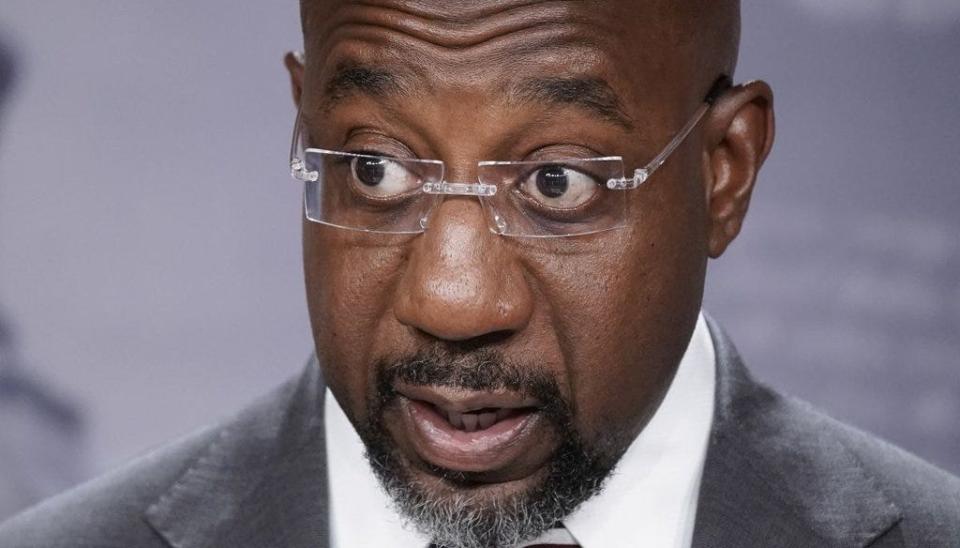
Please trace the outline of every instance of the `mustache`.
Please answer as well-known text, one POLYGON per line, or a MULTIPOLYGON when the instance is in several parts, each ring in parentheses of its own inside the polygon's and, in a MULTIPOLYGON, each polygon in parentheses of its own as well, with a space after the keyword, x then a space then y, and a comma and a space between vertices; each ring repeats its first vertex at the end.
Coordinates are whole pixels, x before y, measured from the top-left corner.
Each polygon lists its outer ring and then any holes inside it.
POLYGON ((377 404, 373 407, 382 409, 398 397, 395 386, 399 382, 414 386, 434 386, 473 391, 490 391, 507 390, 531 397, 541 403, 540 409, 556 426, 566 428, 572 421, 572 406, 563 395, 558 382, 548 370, 537 364, 523 363, 507 359, 499 351, 487 349, 454 353, 438 348, 431 348, 392 361, 378 363, 377 404))

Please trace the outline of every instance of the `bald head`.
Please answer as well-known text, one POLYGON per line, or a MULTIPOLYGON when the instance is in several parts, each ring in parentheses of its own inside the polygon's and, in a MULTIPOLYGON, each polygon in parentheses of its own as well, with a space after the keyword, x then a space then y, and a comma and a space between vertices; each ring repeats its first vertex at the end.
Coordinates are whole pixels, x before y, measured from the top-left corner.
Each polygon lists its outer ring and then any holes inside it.
MULTIPOLYGON (((609 20, 609 28, 620 34, 616 37, 626 45, 640 37, 653 36, 682 49, 687 62, 706 74, 725 74, 733 76, 737 63, 740 33, 740 0, 617 0, 547 1, 533 5, 515 0, 501 0, 481 2, 426 0, 396 0, 382 3, 392 11, 413 16, 425 27, 455 27, 467 33, 473 27, 476 32, 490 25, 491 20, 504 20, 521 5, 527 10, 565 11, 575 18, 578 13, 600 14, 609 20)), ((308 49, 325 30, 330 28, 331 16, 350 8, 351 0, 300 0, 301 18, 305 44, 308 49)))

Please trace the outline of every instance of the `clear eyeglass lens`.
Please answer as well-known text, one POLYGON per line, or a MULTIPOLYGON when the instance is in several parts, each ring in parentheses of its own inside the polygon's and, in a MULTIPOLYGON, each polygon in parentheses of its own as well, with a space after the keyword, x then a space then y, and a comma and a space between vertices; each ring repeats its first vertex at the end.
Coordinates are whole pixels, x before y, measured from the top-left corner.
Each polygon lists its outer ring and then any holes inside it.
POLYGON ((316 181, 306 181, 304 199, 306 217, 313 221, 341 228, 370 232, 393 233, 417 233, 423 231, 422 220, 429 214, 434 198, 421 190, 425 183, 442 181, 443 175, 443 164, 436 161, 399 159, 368 155, 309 149, 303 152, 305 168, 317 173, 316 181))
POLYGON ((388 198, 402 195, 422 186, 427 181, 423 179, 423 170, 400 160, 381 157, 367 156, 357 156, 352 158, 350 167, 354 185, 357 192, 377 198, 388 198))
POLYGON ((541 203, 544 207, 566 209, 574 209, 588 202, 600 192, 606 181, 599 181, 589 174, 578 171, 573 168, 559 164, 546 164, 541 167, 537 167, 527 178, 519 183, 518 188, 533 200, 541 203))
POLYGON ((622 226, 626 218, 626 195, 622 190, 610 190, 606 185, 610 179, 623 177, 623 166, 621 158, 592 158, 531 162, 480 162, 478 175, 481 182, 498 186, 498 192, 492 197, 483 200, 495 231, 505 235, 533 237, 569 236, 601 232, 622 226))

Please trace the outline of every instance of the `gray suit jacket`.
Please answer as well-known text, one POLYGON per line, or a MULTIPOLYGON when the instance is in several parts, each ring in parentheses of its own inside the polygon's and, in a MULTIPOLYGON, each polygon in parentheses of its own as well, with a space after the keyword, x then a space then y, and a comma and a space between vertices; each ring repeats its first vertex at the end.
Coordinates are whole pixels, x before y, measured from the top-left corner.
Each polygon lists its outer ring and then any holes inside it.
MULTIPOLYGON (((733 347, 716 324, 710 323, 718 359, 716 414, 702 482, 694 536, 694 547, 960 547, 960 480, 896 448, 824 416, 803 403, 782 396, 752 380, 733 347)), ((0 547, 154 547, 158 548, 239 547, 321 547, 327 545, 326 475, 323 421, 324 385, 314 362, 298 380, 292 381, 233 419, 144 456, 123 469, 53 499, 0 526, 0 547)))

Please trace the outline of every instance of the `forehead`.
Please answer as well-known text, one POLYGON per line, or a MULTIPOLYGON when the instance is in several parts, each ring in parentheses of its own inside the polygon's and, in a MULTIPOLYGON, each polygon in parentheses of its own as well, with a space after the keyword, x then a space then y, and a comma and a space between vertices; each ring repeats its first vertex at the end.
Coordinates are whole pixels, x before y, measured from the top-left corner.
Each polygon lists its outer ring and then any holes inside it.
POLYGON ((388 1, 376 3, 306 1, 304 12, 304 28, 311 67, 308 71, 307 93, 322 92, 324 80, 345 66, 378 66, 417 84, 418 91, 429 93, 445 90, 468 89, 496 93, 505 91, 510 83, 529 76, 576 78, 609 83, 623 99, 633 102, 638 94, 648 98, 665 92, 669 85, 684 76, 683 50, 689 45, 678 32, 674 10, 662 8, 670 2, 532 2, 388 1))

